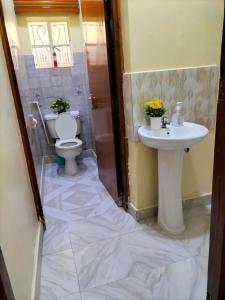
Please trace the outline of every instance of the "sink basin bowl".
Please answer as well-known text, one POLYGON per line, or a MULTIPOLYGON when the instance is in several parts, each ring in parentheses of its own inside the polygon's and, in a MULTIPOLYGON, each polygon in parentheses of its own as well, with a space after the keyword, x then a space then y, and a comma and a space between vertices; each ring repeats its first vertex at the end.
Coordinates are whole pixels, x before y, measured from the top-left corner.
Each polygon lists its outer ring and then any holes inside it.
POLYGON ((188 122, 184 122, 184 126, 177 127, 170 125, 166 129, 162 129, 157 131, 151 130, 151 126, 143 126, 139 128, 138 132, 141 142, 147 146, 158 149, 167 150, 175 150, 188 148, 197 143, 201 141, 208 133, 208 129, 201 125, 193 123, 188 122))
POLYGON ((158 149, 158 222, 167 232, 174 234, 179 234, 185 230, 182 203, 182 173, 183 165, 184 149, 188 148, 204 139, 204 138, 208 133, 208 129, 201 125, 189 122, 185 122, 183 126, 178 127, 170 126, 167 128, 156 131, 152 130, 149 126, 143 126, 139 128, 138 133, 142 143, 150 147, 158 149))

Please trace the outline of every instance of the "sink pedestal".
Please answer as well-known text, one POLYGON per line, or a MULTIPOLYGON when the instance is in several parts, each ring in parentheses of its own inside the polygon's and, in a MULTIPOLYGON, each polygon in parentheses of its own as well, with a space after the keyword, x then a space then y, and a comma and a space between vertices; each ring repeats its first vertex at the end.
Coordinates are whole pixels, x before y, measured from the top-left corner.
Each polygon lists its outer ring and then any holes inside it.
POLYGON ((182 174, 183 164, 184 150, 164 150, 158 149, 158 157, 159 195, 158 223, 167 231, 171 233, 177 234, 183 232, 185 229, 183 217, 182 198, 182 174))

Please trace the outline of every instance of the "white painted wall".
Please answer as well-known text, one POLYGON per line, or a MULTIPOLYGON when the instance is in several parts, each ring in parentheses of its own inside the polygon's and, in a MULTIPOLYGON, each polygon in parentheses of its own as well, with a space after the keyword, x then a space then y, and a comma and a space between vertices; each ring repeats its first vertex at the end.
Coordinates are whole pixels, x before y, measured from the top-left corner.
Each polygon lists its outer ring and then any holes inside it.
MULTIPOLYGON (((0 140, 2 141, 0 149, 0 242, 9 275, 16 300, 31 300, 33 275, 35 271, 34 267, 35 263, 35 246, 38 233, 40 230, 40 225, 37 219, 31 186, 29 177, 20 133, 11 90, 1 40, 0 43, 0 92, 1 98, 0 121, 0 140)), ((14 13, 11 0, 4 0, 3 3, 7 23, 12 30, 12 38, 16 37, 14 13)))

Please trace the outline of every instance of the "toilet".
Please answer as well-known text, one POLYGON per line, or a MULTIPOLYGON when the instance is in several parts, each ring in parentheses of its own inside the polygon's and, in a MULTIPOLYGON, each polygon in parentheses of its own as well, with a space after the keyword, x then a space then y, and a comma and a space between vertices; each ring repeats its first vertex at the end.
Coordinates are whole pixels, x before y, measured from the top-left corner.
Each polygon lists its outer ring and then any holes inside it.
POLYGON ((59 139, 55 141, 57 142, 55 144, 55 148, 57 155, 63 157, 65 160, 65 174, 70 176, 74 175, 78 172, 78 168, 76 160, 76 157, 81 154, 82 150, 82 142, 80 139, 76 138, 77 132, 77 122, 75 118, 70 114, 66 113, 61 113, 55 121, 55 130, 59 139))

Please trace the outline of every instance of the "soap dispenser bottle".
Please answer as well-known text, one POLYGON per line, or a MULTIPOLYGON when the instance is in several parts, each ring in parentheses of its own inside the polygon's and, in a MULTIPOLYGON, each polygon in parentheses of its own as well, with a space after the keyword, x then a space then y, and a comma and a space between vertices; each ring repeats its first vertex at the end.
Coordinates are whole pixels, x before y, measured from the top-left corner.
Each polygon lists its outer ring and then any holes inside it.
POLYGON ((175 126, 183 126, 184 119, 183 106, 183 102, 177 102, 176 105, 174 112, 172 116, 172 125, 175 126))

